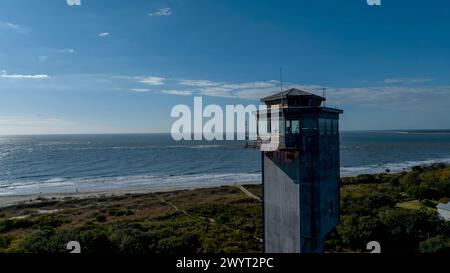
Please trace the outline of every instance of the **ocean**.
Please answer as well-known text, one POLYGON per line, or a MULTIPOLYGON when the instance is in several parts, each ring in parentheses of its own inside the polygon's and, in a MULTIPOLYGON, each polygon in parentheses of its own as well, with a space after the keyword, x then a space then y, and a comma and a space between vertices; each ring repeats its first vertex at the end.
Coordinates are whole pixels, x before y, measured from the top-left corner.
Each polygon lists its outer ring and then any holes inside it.
MULTIPOLYGON (((141 188, 181 188, 228 185, 238 182, 247 183, 259 182, 261 178, 260 151, 244 149, 244 143, 239 141, 207 141, 175 142, 169 134, 131 134, 129 135, 63 135, 41 136, 0 136, 0 196, 20 195, 42 193, 65 193, 89 191, 141 188)), ((441 162, 450 163, 450 131, 374 131, 372 132, 341 132, 341 176, 353 176, 358 174, 383 172, 388 169, 394 172, 405 170, 413 166, 441 162)))

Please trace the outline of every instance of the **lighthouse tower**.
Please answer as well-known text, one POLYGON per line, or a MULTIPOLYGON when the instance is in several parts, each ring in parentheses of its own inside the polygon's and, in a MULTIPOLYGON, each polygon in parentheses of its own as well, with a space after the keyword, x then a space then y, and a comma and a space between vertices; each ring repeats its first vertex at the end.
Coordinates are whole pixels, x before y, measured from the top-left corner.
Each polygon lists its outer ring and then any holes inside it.
POLYGON ((267 253, 319 253, 324 251, 324 238, 339 222, 340 171, 339 134, 339 115, 344 112, 338 109, 326 107, 322 105, 326 98, 296 89, 290 89, 277 94, 261 99, 266 104, 269 114, 272 108, 279 110, 279 128, 272 128, 268 114, 267 127, 270 133, 278 135, 279 143, 275 151, 262 151, 263 187, 264 248, 267 253))

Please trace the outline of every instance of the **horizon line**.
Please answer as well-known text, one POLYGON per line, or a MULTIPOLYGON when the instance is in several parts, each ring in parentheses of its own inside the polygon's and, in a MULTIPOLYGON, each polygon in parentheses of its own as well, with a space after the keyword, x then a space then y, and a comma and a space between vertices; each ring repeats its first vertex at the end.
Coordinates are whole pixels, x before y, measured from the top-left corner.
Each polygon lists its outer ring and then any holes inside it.
MULTIPOLYGON (((172 132, 106 132, 104 133, 37 133, 33 134, 29 133, 23 134, 4 134, 0 133, 0 137, 7 136, 53 136, 76 135, 153 135, 159 134, 161 135, 166 134, 170 135, 172 132)), ((449 131, 450 133, 450 128, 446 129, 432 129, 428 128, 426 129, 360 129, 340 130, 340 132, 393 132, 398 131, 398 132, 421 131, 437 131, 435 132, 444 131, 442 132, 449 131)), ((225 134, 228 132, 222 132, 225 134)))

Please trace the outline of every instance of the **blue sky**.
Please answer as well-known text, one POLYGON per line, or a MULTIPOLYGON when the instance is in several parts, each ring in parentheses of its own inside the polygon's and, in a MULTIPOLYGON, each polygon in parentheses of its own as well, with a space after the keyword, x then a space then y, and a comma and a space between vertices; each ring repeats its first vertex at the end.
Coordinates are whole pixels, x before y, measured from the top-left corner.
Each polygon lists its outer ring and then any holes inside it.
POLYGON ((391 129, 450 129, 450 2, 445 0, 381 0, 382 6, 368 6, 365 0, 332 1, 328 0, 307 1, 231 0, 129 0, 81 0, 81 5, 68 5, 66 0, 1 0, 0 16, 0 134, 169 132, 173 120, 169 115, 173 106, 179 104, 193 105, 193 95, 202 95, 205 104, 256 104, 259 98, 279 90, 279 68, 283 67, 285 87, 297 87, 320 94, 323 87, 328 89, 328 104, 345 109, 341 124, 342 130, 391 129))

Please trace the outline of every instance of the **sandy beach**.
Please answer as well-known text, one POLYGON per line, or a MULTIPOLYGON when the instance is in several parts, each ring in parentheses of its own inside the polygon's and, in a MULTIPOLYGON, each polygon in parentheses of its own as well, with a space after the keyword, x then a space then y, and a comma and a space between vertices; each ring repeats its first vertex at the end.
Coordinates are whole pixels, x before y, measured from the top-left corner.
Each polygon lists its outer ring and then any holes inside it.
MULTIPOLYGON (((197 186, 188 185, 184 186, 163 186, 165 187, 157 186, 133 188, 116 189, 92 191, 67 192, 55 193, 46 193, 22 195, 18 195, 0 196, 0 207, 6 207, 21 204, 30 204, 37 203, 48 200, 62 200, 70 198, 75 199, 85 199, 103 197, 121 196, 129 194, 143 194, 163 192, 169 192, 183 190, 191 190, 205 188, 216 188, 218 185, 204 186, 205 185, 197 186)), ((243 185, 260 184, 259 180, 252 182, 237 182, 233 185, 243 185)))

